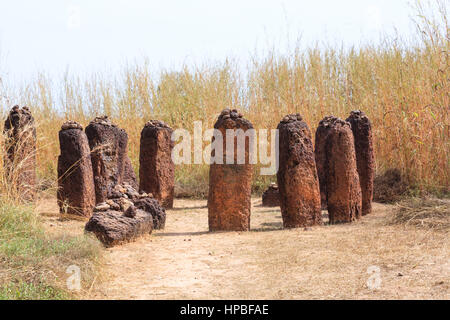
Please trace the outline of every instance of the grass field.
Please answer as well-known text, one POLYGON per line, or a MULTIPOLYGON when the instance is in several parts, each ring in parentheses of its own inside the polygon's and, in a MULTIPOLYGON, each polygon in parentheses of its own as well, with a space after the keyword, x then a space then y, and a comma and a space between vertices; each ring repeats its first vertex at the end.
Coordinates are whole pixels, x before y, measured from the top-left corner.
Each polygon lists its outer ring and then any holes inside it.
POLYGON ((66 274, 67 268, 72 265, 79 265, 84 276, 82 287, 85 288, 95 275, 101 259, 101 247, 97 240, 83 235, 72 236, 65 233, 57 235, 46 232, 40 216, 37 215, 32 207, 15 203, 0 202, 0 300, 5 299, 66 299, 74 297, 74 293, 67 290, 66 279, 70 274, 66 274))

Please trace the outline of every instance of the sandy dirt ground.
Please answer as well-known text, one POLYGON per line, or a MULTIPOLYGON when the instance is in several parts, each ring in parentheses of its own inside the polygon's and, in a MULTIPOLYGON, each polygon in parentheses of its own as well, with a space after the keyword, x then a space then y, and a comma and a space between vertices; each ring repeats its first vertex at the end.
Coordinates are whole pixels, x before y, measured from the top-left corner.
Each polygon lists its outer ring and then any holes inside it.
MULTIPOLYGON (((262 208, 260 198, 252 201, 251 232, 208 233, 206 200, 176 200, 174 210, 168 210, 165 230, 155 232, 134 242, 105 250, 105 260, 101 278, 83 298, 90 299, 450 299, 450 254, 448 233, 422 230, 413 227, 391 226, 386 223, 387 217, 392 211, 392 206, 374 204, 374 213, 353 224, 332 226, 328 225, 305 229, 281 230, 281 216, 279 208, 262 208)), ((43 217, 48 231, 57 234, 79 234, 83 233, 84 221, 62 221, 58 216, 58 210, 55 199, 46 199, 37 206, 38 213, 43 217)))

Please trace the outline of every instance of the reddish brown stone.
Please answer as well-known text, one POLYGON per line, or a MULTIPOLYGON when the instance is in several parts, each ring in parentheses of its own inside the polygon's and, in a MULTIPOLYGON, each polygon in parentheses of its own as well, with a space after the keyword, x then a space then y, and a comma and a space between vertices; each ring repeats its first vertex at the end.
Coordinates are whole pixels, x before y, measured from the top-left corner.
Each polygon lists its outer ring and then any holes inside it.
POLYGON ((140 189, 139 188, 139 184, 138 186, 137 178, 132 165, 131 160, 128 155, 125 158, 124 172, 123 177, 123 183, 131 186, 136 190, 140 189))
POLYGON ((319 185, 310 130, 299 114, 285 116, 278 126, 279 134, 279 168, 277 173, 277 177, 280 196, 280 203, 284 228, 290 228, 307 227, 322 224, 321 216, 320 193, 319 185))
POLYGON ((127 184, 122 185, 116 185, 109 199, 96 205, 93 211, 96 212, 101 212, 111 210, 125 212, 132 205, 136 208, 150 213, 153 218, 153 229, 164 229, 165 225, 166 216, 164 208, 159 204, 158 200, 154 199, 152 194, 142 193, 137 192, 133 187, 127 184))
POLYGON ((365 113, 359 110, 351 112, 350 117, 346 119, 350 123, 354 138, 357 166, 361 188, 362 196, 362 215, 366 215, 370 213, 372 208, 373 193, 375 164, 371 123, 365 113))
POLYGON ((331 123, 331 127, 326 144, 327 174, 326 184, 329 219, 331 224, 352 222, 356 219, 361 217, 362 211, 362 198, 357 169, 353 134, 349 123, 340 119, 336 119, 331 123))
POLYGON ((153 230, 161 230, 165 228, 166 214, 164 208, 162 208, 157 200, 153 198, 148 197, 144 197, 139 199, 135 200, 134 204, 137 209, 140 209, 151 213, 153 218, 153 230))
POLYGON ((268 187, 268 188, 262 195, 262 205, 265 207, 276 207, 280 206, 280 199, 279 190, 278 186, 274 183, 268 187))
POLYGON ((36 190, 36 130, 33 117, 28 107, 19 108, 19 106, 14 106, 10 112, 5 122, 4 131, 6 137, 5 144, 6 154, 4 158, 4 164, 7 182, 16 189, 15 192, 24 200, 30 201, 34 198, 36 190))
POLYGON ((164 228, 166 216, 165 211, 156 199, 152 198, 152 194, 139 193, 129 185, 116 185, 112 193, 111 198, 95 206, 93 215, 86 225, 85 230, 89 232, 93 232, 97 237, 101 241, 107 246, 111 246, 131 241, 144 234, 150 234, 152 230, 164 228))
POLYGON ((331 125, 337 118, 333 116, 328 116, 321 120, 315 134, 315 157, 316 165, 319 181, 321 201, 321 208, 326 211, 327 207, 327 192, 326 188, 327 184, 326 182, 328 169, 327 166, 326 147, 326 143, 331 127, 331 125))
POLYGON ((77 123, 72 121, 64 123, 59 133, 59 137, 61 153, 58 159, 58 189, 57 198, 61 213, 66 213, 90 217, 95 204, 95 190, 90 151, 89 144, 87 137, 83 130, 82 126, 77 123))
MULTIPOLYGON (((235 131, 240 128, 245 132, 253 127, 249 121, 243 118, 241 114, 234 110, 224 109, 213 127, 221 131, 223 138, 223 164, 213 163, 210 166, 209 185, 208 208, 209 231, 246 231, 250 229, 251 197, 251 186, 253 170, 253 166, 250 162, 250 142, 248 137, 245 138, 245 164, 237 164, 237 136, 234 137, 234 164, 226 164, 226 130, 231 129, 235 131)), ((212 156, 215 156, 213 149, 212 156)))
POLYGON ((126 132, 115 125, 105 116, 96 118, 86 127, 85 131, 88 138, 91 151, 91 156, 93 169, 96 198, 96 203, 104 202, 111 194, 115 185, 122 183, 125 169, 125 165, 127 154, 127 147, 128 137, 126 132))
POLYGON ((109 247, 123 243, 132 241, 145 234, 151 234, 153 226, 153 218, 151 214, 142 210, 131 207, 129 207, 126 212, 113 211, 95 212, 85 226, 85 230, 89 232, 93 232, 97 237, 105 246, 109 247))
POLYGON ((172 208, 174 195, 174 172, 175 170, 171 155, 174 144, 171 137, 173 131, 168 125, 161 121, 154 120, 146 123, 141 133, 140 148, 140 168, 139 172, 140 180, 140 190, 148 193, 152 193, 155 198, 159 201, 164 208, 172 208))

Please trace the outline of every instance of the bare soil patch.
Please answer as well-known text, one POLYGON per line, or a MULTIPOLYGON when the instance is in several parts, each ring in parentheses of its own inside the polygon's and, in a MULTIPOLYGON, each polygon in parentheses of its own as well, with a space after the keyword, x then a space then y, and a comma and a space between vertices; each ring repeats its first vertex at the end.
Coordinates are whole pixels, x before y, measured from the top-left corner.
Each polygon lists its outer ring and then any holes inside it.
MULTIPOLYGON (((166 228, 131 243, 105 250, 105 265, 101 283, 95 283, 91 291, 82 298, 92 299, 450 299, 450 255, 448 230, 423 230, 413 226, 391 225, 387 223, 394 207, 390 205, 373 204, 373 213, 352 224, 338 225, 327 225, 305 229, 282 230, 281 214, 279 208, 263 208, 260 199, 252 199, 251 232, 231 232, 209 233, 206 200, 191 200, 175 199, 173 210, 167 210, 166 228), (377 265, 380 269, 381 284, 378 290, 370 290, 366 284, 370 276, 366 269, 377 265)), ((60 221, 56 199, 46 199, 36 208, 44 219, 48 232, 77 234, 83 232, 84 221, 60 221)))

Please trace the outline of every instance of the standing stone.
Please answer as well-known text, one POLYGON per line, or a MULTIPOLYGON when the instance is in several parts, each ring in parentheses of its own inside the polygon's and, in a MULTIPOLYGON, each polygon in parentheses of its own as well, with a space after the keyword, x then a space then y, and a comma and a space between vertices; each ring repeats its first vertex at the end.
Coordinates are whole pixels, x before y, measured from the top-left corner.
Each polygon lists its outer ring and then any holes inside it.
POLYGON ((322 210, 327 210, 327 192, 326 188, 327 184, 326 182, 328 169, 327 166, 326 147, 326 143, 332 124, 337 118, 333 116, 328 116, 321 120, 315 134, 315 157, 316 165, 319 181, 321 201, 321 206, 322 210))
POLYGON ((57 198, 61 213, 66 213, 90 217, 96 201, 95 196, 95 191, 89 143, 81 125, 73 121, 67 121, 62 126, 59 137, 61 153, 58 159, 58 189, 57 198))
POLYGON ((107 116, 97 117, 86 127, 85 131, 88 138, 91 151, 91 155, 94 179, 96 198, 96 203, 100 203, 105 201, 109 198, 117 184, 122 184, 125 169, 125 165, 127 154, 127 147, 128 137, 126 132, 110 122, 107 116))
POLYGON ((326 180, 327 200, 330 224, 345 223, 351 222, 361 217, 362 209, 361 210, 362 202, 361 190, 357 168, 353 134, 349 123, 337 118, 331 124, 331 128, 326 143, 327 175, 326 180))
POLYGON ((265 207, 276 207, 280 206, 280 199, 279 190, 278 186, 274 183, 272 183, 268 188, 262 195, 262 205, 265 207))
POLYGON ((131 160, 128 155, 127 155, 125 159, 125 164, 124 171, 123 182, 124 184, 128 184, 134 188, 134 189, 138 190, 139 188, 136 175, 133 168, 131 161, 131 160))
POLYGON ((357 166, 361 188, 362 196, 362 215, 366 215, 370 213, 372 208, 374 177, 375 165, 373 144, 372 135, 372 130, 370 121, 364 112, 357 110, 351 112, 347 121, 350 122, 354 138, 357 166))
POLYGON ((279 147, 279 169, 277 173, 277 177, 280 196, 280 203, 284 228, 291 228, 306 227, 322 224, 321 215, 320 191, 314 155, 311 133, 307 125, 299 114, 285 116, 278 126, 280 146, 279 147))
MULTIPOLYGON (((245 158, 244 164, 237 164, 238 157, 237 136, 235 135, 233 140, 234 146, 234 160, 233 164, 226 164, 226 145, 227 139, 226 130, 229 129, 236 133, 239 128, 244 132, 248 130, 253 129, 253 125, 247 120, 236 110, 224 109, 213 127, 222 133, 223 141, 223 164, 213 163, 210 166, 209 185, 208 208, 209 231, 248 231, 250 227, 251 199, 251 186, 253 170, 253 166, 250 162, 250 141, 249 136, 245 137, 245 145, 242 147, 244 152, 245 158)), ((214 148, 211 156, 217 159, 214 148)))
POLYGON ((33 200, 36 192, 36 130, 33 117, 28 107, 19 108, 19 106, 14 106, 10 112, 5 122, 4 129, 6 154, 4 158, 4 163, 7 183, 16 189, 15 192, 23 199, 29 201, 33 200))
POLYGON ((141 133, 140 146, 140 169, 139 173, 140 179, 140 191, 148 193, 152 193, 155 198, 159 201, 164 208, 172 208, 174 195, 174 172, 175 170, 171 155, 174 144, 171 137, 173 131, 168 125, 161 121, 155 120, 147 122, 141 133))

